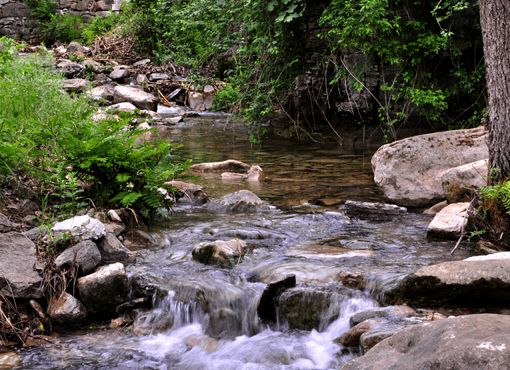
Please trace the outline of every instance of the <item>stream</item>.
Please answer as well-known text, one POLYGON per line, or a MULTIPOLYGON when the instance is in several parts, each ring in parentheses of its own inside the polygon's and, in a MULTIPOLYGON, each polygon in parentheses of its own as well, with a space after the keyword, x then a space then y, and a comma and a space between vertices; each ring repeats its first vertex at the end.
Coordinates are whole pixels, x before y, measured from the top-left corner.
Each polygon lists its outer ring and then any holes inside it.
POLYGON ((183 158, 192 158, 194 163, 235 159, 263 167, 266 177, 264 183, 223 182, 219 179, 192 179, 203 186, 213 200, 236 190, 249 189, 273 206, 269 210, 253 213, 228 213, 206 206, 176 205, 169 220, 159 222, 150 230, 157 243, 141 251, 135 264, 126 267, 134 288, 153 292, 154 309, 147 311, 139 311, 132 329, 92 329, 62 333, 54 343, 20 352, 23 369, 334 369, 357 355, 334 343, 334 339, 349 329, 349 317, 359 311, 378 306, 378 294, 398 277, 429 264, 468 257, 468 252, 461 249, 451 258, 452 242, 427 242, 426 229, 431 217, 413 211, 377 220, 348 218, 344 213, 341 203, 346 200, 383 201, 382 195, 373 182, 370 161, 372 151, 356 151, 333 144, 297 142, 280 138, 264 139, 261 145, 249 145, 243 127, 225 123, 223 119, 193 120, 163 129, 163 135, 184 146, 177 151, 183 158), (229 240, 234 238, 245 240, 253 250, 232 269, 193 262, 191 255, 192 246, 204 241, 229 240), (276 323, 262 322, 257 315, 257 304, 267 284, 291 275, 296 275, 297 285, 287 306, 281 306, 276 323), (359 277, 364 283, 358 289, 342 286, 344 276, 359 277))

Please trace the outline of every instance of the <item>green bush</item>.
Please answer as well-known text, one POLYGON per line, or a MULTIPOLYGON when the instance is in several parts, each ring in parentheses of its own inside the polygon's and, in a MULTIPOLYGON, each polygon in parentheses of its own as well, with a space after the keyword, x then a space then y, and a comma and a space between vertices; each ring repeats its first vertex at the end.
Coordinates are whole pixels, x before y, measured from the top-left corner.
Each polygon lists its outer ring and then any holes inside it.
POLYGON ((236 111, 236 104, 238 103, 240 95, 238 88, 233 86, 232 84, 227 84, 215 94, 213 104, 213 110, 220 111, 236 111))
POLYGON ((84 25, 84 21, 80 16, 67 14, 62 15, 52 14, 49 20, 41 24, 42 32, 45 42, 51 44, 58 41, 67 43, 73 41, 77 41, 81 40, 82 34, 82 29, 84 25))
POLYGON ((42 198, 46 193, 53 202, 67 202, 71 200, 78 205, 86 198, 92 200, 96 206, 105 205, 131 207, 137 209, 147 216, 166 203, 158 189, 162 183, 184 169, 184 164, 171 161, 172 146, 168 142, 156 139, 146 140, 147 132, 142 132, 130 126, 130 116, 119 120, 92 122, 91 117, 94 107, 83 97, 71 97, 62 90, 62 78, 51 71, 53 61, 43 54, 17 57, 12 40, 0 38, 0 144, 0 173, 4 179, 16 179, 23 175, 29 175, 39 184, 42 198))

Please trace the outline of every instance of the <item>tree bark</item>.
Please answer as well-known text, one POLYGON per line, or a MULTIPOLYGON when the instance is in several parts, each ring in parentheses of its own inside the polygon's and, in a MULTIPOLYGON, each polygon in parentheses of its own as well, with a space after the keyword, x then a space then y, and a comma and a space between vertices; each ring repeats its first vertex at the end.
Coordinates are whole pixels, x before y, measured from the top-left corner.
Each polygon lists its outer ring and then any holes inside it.
POLYGON ((510 178, 510 0, 480 0, 480 16, 485 58, 487 87, 489 98, 488 104, 489 118, 488 124, 489 140, 489 168, 493 169, 489 180, 491 184, 500 183, 510 178))

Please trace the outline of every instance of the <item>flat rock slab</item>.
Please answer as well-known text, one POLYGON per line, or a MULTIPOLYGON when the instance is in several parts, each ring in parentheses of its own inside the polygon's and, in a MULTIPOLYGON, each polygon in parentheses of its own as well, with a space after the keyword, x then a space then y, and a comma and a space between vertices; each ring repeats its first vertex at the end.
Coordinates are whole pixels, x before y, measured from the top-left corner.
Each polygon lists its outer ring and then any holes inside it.
POLYGON ((499 258, 488 255, 483 259, 477 259, 447 262, 420 268, 416 273, 409 275, 399 282, 397 286, 385 293, 386 302, 404 302, 423 307, 447 306, 452 307, 508 307, 510 303, 510 261, 507 255, 499 258))
POLYGON ((129 102, 133 104, 140 109, 144 109, 152 111, 156 111, 158 99, 152 94, 148 93, 141 89, 135 87, 125 86, 116 86, 114 90, 114 103, 129 102))
POLYGON ((456 203, 447 205, 436 214, 427 229, 427 235, 429 236, 448 239, 454 239, 459 237, 466 227, 468 220, 468 216, 467 214, 470 203, 468 202, 461 203, 456 203))
POLYGON ((363 356, 347 363, 340 369, 347 370, 414 370, 432 369, 436 370, 465 369, 508 369, 510 362, 510 315, 481 314, 449 318, 413 326, 400 331, 379 343, 363 356))
POLYGON ((189 168, 190 172, 197 174, 202 174, 219 173, 226 172, 243 173, 247 173, 250 169, 251 165, 232 159, 219 162, 210 162, 195 164, 189 168))
POLYGON ((374 173, 374 180, 390 201, 398 205, 407 206, 422 206, 431 205, 443 199, 445 195, 442 187, 441 178, 444 172, 448 169, 476 161, 488 158, 488 148, 486 142, 486 133, 483 126, 473 129, 455 130, 415 136, 384 145, 378 149, 372 158, 372 165, 374 173))
POLYGON ((43 297, 43 293, 41 288, 42 278, 34 267, 37 263, 36 250, 35 244, 23 234, 17 232, 1 233, 0 236, 0 294, 10 297, 24 299, 38 299, 43 297))

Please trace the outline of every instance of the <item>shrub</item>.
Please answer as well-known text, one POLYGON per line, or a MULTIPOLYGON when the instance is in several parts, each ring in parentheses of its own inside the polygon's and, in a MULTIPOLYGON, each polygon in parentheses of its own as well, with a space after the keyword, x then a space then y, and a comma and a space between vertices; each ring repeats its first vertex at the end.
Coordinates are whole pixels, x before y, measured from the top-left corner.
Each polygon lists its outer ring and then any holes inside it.
POLYGON ((39 185, 42 197, 47 193, 52 201, 66 201, 70 199, 78 204, 87 197, 97 205, 133 207, 149 217, 157 208, 165 205, 165 198, 158 190, 162 183, 184 169, 184 164, 171 161, 172 145, 156 138, 149 140, 145 139, 146 132, 142 132, 130 126, 131 117, 127 116, 118 121, 92 122, 91 117, 94 107, 83 97, 68 96, 61 88, 62 78, 51 71, 53 60, 43 55, 17 56, 12 41, 1 37, 0 42, 0 121, 0 173, 3 178, 17 179, 20 175, 30 175, 39 185))

